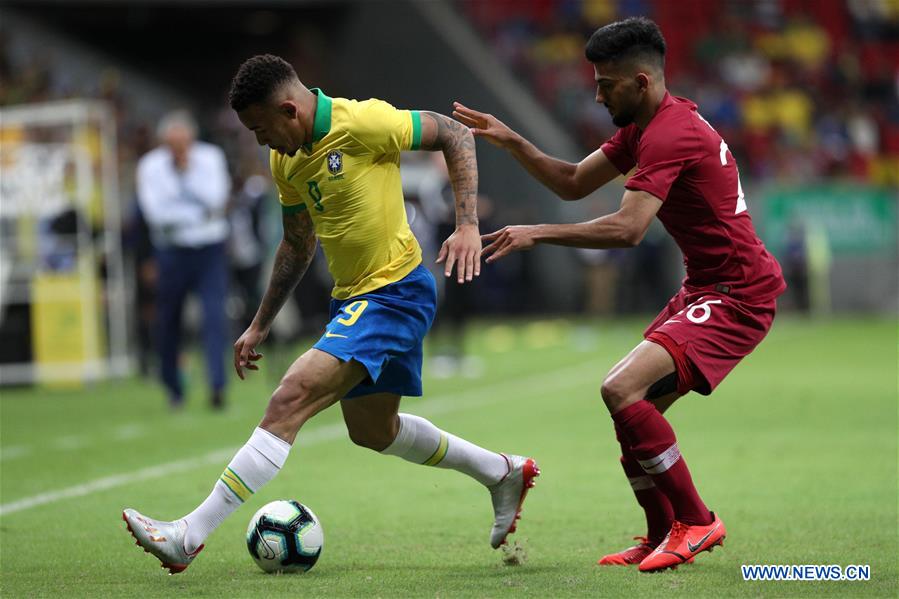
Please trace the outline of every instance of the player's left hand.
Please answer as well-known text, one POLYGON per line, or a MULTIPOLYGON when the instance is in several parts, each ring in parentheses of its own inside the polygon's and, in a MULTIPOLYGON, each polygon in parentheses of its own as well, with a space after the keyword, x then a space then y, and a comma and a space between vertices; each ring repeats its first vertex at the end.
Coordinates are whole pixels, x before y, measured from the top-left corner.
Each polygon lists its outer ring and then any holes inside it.
POLYGON ((450 278, 455 264, 458 284, 469 282, 480 274, 481 239, 477 224, 464 224, 458 226, 454 232, 445 240, 440 249, 436 262, 445 264, 445 276, 450 278))
POLYGON ((481 256, 486 258, 486 262, 490 263, 514 251, 530 249, 536 244, 535 237, 537 231, 535 226, 523 225, 507 226, 497 231, 482 236, 481 241, 489 244, 481 251, 481 256))

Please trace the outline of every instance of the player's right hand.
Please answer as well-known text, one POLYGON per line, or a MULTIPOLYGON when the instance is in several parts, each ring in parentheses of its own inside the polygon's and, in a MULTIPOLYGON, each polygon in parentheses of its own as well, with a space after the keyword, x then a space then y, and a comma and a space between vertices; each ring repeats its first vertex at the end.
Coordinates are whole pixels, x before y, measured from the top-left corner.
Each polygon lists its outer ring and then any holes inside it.
POLYGON ((453 117, 470 128, 473 135, 477 137, 482 137, 494 145, 501 147, 505 147, 512 142, 516 135, 514 131, 493 115, 480 112, 467 107, 458 102, 454 102, 453 117))
POLYGON ((245 379, 244 369, 257 371, 259 366, 255 363, 263 357, 262 353, 257 353, 255 348, 264 341, 269 331, 261 331, 252 325, 238 338, 234 345, 234 367, 241 381, 245 379))

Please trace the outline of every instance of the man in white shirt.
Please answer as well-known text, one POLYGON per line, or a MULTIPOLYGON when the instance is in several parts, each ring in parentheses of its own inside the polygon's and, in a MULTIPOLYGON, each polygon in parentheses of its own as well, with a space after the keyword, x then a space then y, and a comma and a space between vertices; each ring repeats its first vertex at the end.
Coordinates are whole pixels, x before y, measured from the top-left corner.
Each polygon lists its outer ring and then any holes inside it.
POLYGON ((175 111, 165 116, 160 122, 157 130, 161 144, 140 159, 137 169, 137 185, 139 204, 149 228, 158 264, 156 331, 162 378, 173 407, 180 407, 183 401, 183 387, 178 365, 182 308, 188 292, 198 292, 203 309, 202 339, 211 391, 211 403, 214 408, 222 408, 225 383, 224 367, 227 327, 224 307, 228 285, 228 270, 225 243, 229 230, 225 214, 231 184, 224 153, 216 146, 196 140, 197 127, 191 115, 184 111, 175 111))

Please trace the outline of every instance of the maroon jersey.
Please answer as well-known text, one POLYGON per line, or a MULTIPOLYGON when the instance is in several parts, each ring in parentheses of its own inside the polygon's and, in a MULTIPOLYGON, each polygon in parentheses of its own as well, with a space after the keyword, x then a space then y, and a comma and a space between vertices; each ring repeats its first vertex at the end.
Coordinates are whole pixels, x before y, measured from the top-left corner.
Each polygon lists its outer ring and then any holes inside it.
POLYGON ((773 299, 784 291, 785 285, 780 267, 757 236, 744 199, 736 163, 724 140, 697 111, 697 106, 690 101, 666 93, 655 115, 643 132, 634 123, 621 129, 600 149, 621 173, 628 173, 636 164, 637 168, 624 184, 627 189, 645 191, 664 201, 657 216, 682 250, 687 273, 683 286, 695 289, 719 289, 743 301, 761 302, 773 299))

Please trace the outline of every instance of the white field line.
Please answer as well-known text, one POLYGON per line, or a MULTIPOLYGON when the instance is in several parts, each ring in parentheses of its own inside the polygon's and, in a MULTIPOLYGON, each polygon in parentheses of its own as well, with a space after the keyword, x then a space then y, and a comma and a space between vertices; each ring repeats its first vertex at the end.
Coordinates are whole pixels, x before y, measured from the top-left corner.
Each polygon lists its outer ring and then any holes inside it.
POLYGON ((57 438, 52 444, 53 447, 59 450, 68 451, 79 449, 88 445, 88 439, 84 436, 74 435, 57 438))
POLYGON ((16 446, 10 446, 0 450, 0 460, 7 460, 20 458, 30 454, 32 449, 28 446, 18 445, 16 446))
POLYGON ((120 425, 113 433, 113 439, 117 441, 127 441, 145 436, 148 432, 145 427, 139 424, 132 424, 120 425))
MULTIPOLYGON (((146 426, 137 422, 124 423, 113 429, 110 435, 86 435, 62 437, 49 445, 42 446, 39 450, 46 451, 47 449, 70 452, 87 448, 101 442, 113 441, 126 443, 144 437, 151 432, 146 426)), ((12 460, 33 454, 36 448, 28 445, 19 445, 6 448, 0 448, 0 461, 12 460)), ((573 342, 575 349, 582 352, 594 350, 597 344, 598 336, 592 335, 588 337, 575 335, 573 342)), ((194 427, 200 418, 192 414, 179 414, 177 418, 169 423, 169 426, 180 429, 188 429, 194 427)), ((245 417, 246 413, 245 404, 237 403, 230 407, 224 417, 230 420, 234 420, 245 417)), ((483 374, 473 378, 483 378, 483 374)))
MULTIPOLYGON (((556 392, 583 384, 587 380, 596 378, 597 394, 601 375, 597 370, 593 360, 588 360, 566 368, 525 377, 509 382, 498 383, 453 394, 445 394, 423 401, 415 411, 425 417, 455 412, 524 397, 556 392)), ((224 464, 240 447, 233 446, 213 451, 199 457, 169 462, 129 472, 100 478, 78 485, 34 495, 0 505, 0 517, 67 499, 81 497, 137 482, 160 478, 217 463, 224 464)), ((297 442, 302 448, 346 437, 346 430, 344 424, 340 423, 312 429, 301 433, 297 442)))

